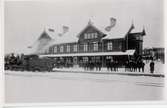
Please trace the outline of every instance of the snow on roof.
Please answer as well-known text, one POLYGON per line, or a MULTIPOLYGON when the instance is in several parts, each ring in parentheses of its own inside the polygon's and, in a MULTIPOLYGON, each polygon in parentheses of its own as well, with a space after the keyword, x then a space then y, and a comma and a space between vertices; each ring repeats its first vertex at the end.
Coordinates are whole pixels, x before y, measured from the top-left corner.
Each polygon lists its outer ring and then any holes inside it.
POLYGON ((59 36, 59 32, 56 31, 52 32, 48 30, 46 31, 50 37, 51 36, 54 40, 54 44, 59 44, 66 43, 77 42, 78 40, 77 35, 76 37, 77 33, 71 30, 73 29, 71 27, 68 32, 65 33, 61 36, 59 36))
POLYGON ((53 40, 52 39, 46 32, 45 30, 40 36, 38 39, 39 40, 45 39, 49 40, 53 40))
POLYGON ((50 38, 50 35, 44 30, 41 34, 39 38, 36 40, 32 46, 29 46, 29 49, 28 54, 36 54, 44 52, 50 45, 52 42, 53 44, 54 38, 53 40, 51 36, 50 38))
POLYGON ((141 32, 141 28, 140 30, 139 27, 136 25, 132 23, 134 22, 122 20, 121 19, 117 19, 116 24, 113 28, 110 28, 112 29, 108 32, 104 30, 105 26, 104 25, 101 29, 103 33, 104 32, 106 35, 107 36, 102 39, 113 39, 120 38, 124 38, 125 36, 128 32, 132 25, 133 24, 134 25, 134 29, 132 29, 130 33, 132 33, 141 32))
MULTIPOLYGON (((107 23, 102 24, 98 23, 100 24, 91 23, 91 25, 95 27, 96 29, 105 34, 107 35, 102 39, 109 39, 124 38, 125 34, 126 35, 132 24, 129 20, 129 22, 127 21, 122 20, 118 19, 117 18, 116 25, 110 30, 112 31, 107 32, 105 29, 107 25, 107 23)), ((78 40, 78 36, 79 38, 78 34, 79 36, 85 28, 89 26, 90 22, 90 20, 88 23, 82 26, 81 24, 79 27, 74 28, 70 26, 69 29, 70 30, 61 36, 59 36, 60 30, 50 31, 47 29, 45 30, 48 35, 53 39, 54 39, 54 42, 52 42, 52 46, 54 44, 59 44, 68 43, 77 42, 78 40)), ((133 33, 137 31, 138 31, 140 30, 136 29, 136 25, 134 23, 135 28, 130 32, 133 33)))
POLYGON ((93 52, 89 53, 76 53, 62 54, 53 54, 39 55, 41 57, 61 57, 76 56, 93 56, 91 55, 96 56, 105 56, 109 55, 107 56, 112 55, 133 55, 135 51, 136 50, 127 50, 124 52, 120 51, 116 52, 99 52, 91 53, 93 52))
POLYGON ((124 38, 124 37, 127 33, 131 25, 129 23, 129 26, 125 26, 123 25, 118 22, 117 22, 115 26, 112 28, 110 32, 104 32, 106 33, 106 37, 102 38, 105 39, 111 39, 120 38, 124 38))

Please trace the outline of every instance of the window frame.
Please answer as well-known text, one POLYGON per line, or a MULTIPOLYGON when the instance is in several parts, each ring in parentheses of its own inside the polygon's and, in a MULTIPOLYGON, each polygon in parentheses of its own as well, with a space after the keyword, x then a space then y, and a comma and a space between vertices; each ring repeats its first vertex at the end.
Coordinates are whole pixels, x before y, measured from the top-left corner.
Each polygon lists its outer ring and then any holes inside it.
POLYGON ((95 42, 94 44, 93 42, 93 51, 98 51, 99 46, 98 43, 99 42, 95 42))
POLYGON ((58 49, 57 46, 54 46, 53 51, 55 53, 57 53, 58 49))
POLYGON ((63 53, 64 51, 64 46, 62 44, 60 47, 60 52, 63 53))
POLYGON ((108 42, 107 45, 107 50, 109 51, 113 50, 113 42, 108 42))
POLYGON ((73 46, 73 51, 76 52, 78 51, 78 46, 79 45, 75 44, 73 46))
POLYGON ((84 42, 83 47, 84 52, 87 52, 88 50, 88 45, 89 44, 85 43, 84 42))
POLYGON ((66 50, 68 52, 70 52, 70 45, 67 45, 66 50))

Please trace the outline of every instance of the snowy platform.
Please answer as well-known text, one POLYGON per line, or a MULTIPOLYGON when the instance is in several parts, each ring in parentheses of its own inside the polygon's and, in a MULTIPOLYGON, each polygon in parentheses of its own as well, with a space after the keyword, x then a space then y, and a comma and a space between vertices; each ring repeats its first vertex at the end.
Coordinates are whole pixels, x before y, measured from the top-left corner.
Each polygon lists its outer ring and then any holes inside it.
POLYGON ((122 70, 122 68, 117 71, 109 71, 104 68, 100 71, 90 70, 92 71, 81 69, 83 68, 54 68, 54 72, 67 72, 78 73, 82 73, 97 74, 113 74, 124 75, 139 76, 145 76, 160 77, 166 77, 164 76, 166 75, 157 73, 151 74, 153 73, 138 72, 131 72, 127 71, 125 72, 123 68, 122 70))
POLYGON ((112 74, 93 74, 83 73, 61 72, 27 72, 5 71, 5 102, 9 103, 42 102, 73 102, 104 101, 137 101, 164 100, 164 78, 162 77, 137 76, 120 75, 112 74))

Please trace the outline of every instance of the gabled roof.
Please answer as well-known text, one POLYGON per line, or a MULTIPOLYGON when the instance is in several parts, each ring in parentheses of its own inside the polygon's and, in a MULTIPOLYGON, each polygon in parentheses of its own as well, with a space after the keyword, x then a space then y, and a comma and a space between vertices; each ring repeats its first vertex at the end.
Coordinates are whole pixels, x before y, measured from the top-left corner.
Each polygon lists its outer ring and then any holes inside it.
POLYGON ((49 33, 46 33, 45 29, 43 32, 38 39, 38 40, 45 39, 52 40, 52 38, 47 34, 49 33))
POLYGON ((44 30, 40 36, 34 43, 30 48, 31 55, 32 54, 36 54, 44 52, 49 46, 50 44, 51 43, 55 40, 51 38, 45 30, 44 30))
POLYGON ((101 31, 103 30, 98 29, 96 26, 95 27, 91 21, 89 21, 85 28, 81 31, 80 32, 77 36, 79 39, 79 37, 88 27, 92 27, 93 28, 102 34, 105 34, 101 31))

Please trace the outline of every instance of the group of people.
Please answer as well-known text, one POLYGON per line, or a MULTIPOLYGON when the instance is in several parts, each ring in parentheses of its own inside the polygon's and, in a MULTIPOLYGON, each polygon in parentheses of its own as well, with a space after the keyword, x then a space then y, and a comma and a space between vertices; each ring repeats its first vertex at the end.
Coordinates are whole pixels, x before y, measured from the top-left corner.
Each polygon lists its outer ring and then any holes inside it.
POLYGON ((83 70, 90 70, 90 71, 92 70, 101 71, 101 70, 102 67, 106 67, 107 69, 107 71, 118 71, 120 67, 121 68, 123 68, 124 66, 125 70, 126 71, 135 72, 137 71, 142 72, 140 71, 144 72, 145 64, 142 60, 137 62, 133 61, 128 61, 124 63, 122 61, 121 63, 117 61, 106 60, 106 63, 102 65, 102 62, 100 61, 92 62, 91 60, 89 61, 80 63, 80 67, 83 68, 85 69, 83 70))
POLYGON ((84 62, 80 63, 80 67, 84 68, 84 70, 92 70, 101 71, 102 65, 103 64, 99 61, 95 62, 91 61, 86 61, 88 62, 84 62))
POLYGON ((106 63, 106 67, 108 71, 118 71, 119 66, 120 66, 118 62, 119 61, 111 61, 107 60, 106 63))
POLYGON ((138 72, 136 71, 141 72, 141 71, 144 72, 145 67, 145 62, 144 64, 143 60, 139 60, 141 61, 127 61, 125 64, 125 71, 132 71, 130 72, 134 71, 132 72, 138 72))
MULTIPOLYGON (((115 72, 119 70, 119 68, 125 68, 125 73, 126 71, 133 72, 144 72, 145 70, 145 64, 143 60, 139 60, 141 61, 128 61, 124 63, 120 63, 117 61, 106 61, 105 67, 107 68, 107 71, 115 71, 115 72)), ((80 67, 85 69, 83 70, 90 70, 90 71, 92 70, 101 71, 101 70, 103 66, 101 62, 100 61, 98 62, 94 62, 88 61, 90 62, 87 62, 80 64, 80 67)), ((150 63, 150 72, 153 73, 154 73, 154 64, 153 59, 150 63)))

